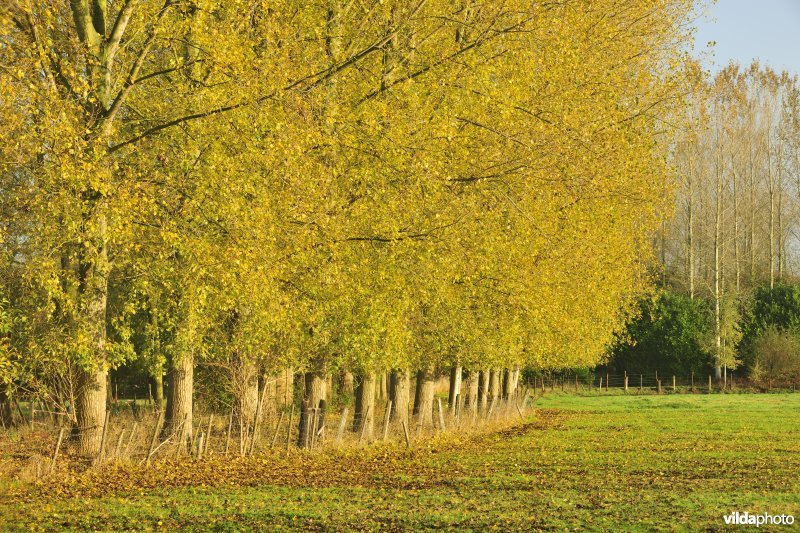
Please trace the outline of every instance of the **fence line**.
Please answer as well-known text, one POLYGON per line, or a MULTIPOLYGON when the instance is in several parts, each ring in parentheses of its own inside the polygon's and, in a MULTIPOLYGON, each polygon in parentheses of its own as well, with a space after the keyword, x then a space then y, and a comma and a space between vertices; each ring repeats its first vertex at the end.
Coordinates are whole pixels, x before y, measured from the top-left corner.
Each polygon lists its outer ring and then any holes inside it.
POLYGON ((781 390, 789 390, 796 392, 798 388, 798 381, 786 380, 769 380, 758 382, 730 374, 717 381, 711 375, 692 374, 685 376, 655 373, 645 374, 623 374, 599 373, 587 376, 572 375, 536 376, 527 384, 533 389, 540 392, 559 390, 580 392, 618 389, 629 392, 712 392, 742 390, 760 391, 781 390))
MULTIPOLYGON (((349 415, 349 408, 319 414, 325 418, 312 424, 312 428, 321 428, 310 438, 308 448, 313 449, 334 446, 390 441, 411 447, 419 440, 445 432, 471 431, 483 427, 488 428, 514 420, 519 415, 524 419, 536 398, 532 392, 522 387, 509 398, 496 397, 484 410, 478 405, 472 410, 459 394, 454 411, 442 407, 440 398, 433 402, 432 413, 421 422, 422 416, 409 414, 405 420, 391 416, 391 401, 375 402, 374 420, 383 422, 365 433, 366 425, 356 431, 348 431, 356 414, 349 415), (337 423, 341 415, 344 429, 338 433, 324 431, 328 425, 337 423)), ((147 465, 188 455, 198 460, 205 457, 230 455, 231 430, 238 431, 231 418, 214 413, 194 412, 191 432, 185 430, 183 422, 168 433, 163 432, 163 410, 142 409, 137 412, 121 410, 113 415, 110 409, 104 425, 101 449, 91 462, 93 466, 122 461, 147 465)), ((57 464, 59 458, 76 459, 75 438, 88 428, 75 428, 62 418, 56 422, 36 421, 40 429, 26 435, 38 442, 32 459, 39 456, 39 462, 47 460, 46 464, 36 464, 36 478, 46 475, 57 475, 60 471, 57 464), (41 431, 47 431, 52 439, 43 441, 41 431), (37 453, 42 446, 49 446, 49 452, 37 453)), ((296 428, 292 428, 294 403, 262 416, 261 428, 270 438, 259 440, 254 438, 253 424, 244 424, 239 440, 246 445, 233 448, 237 456, 246 456, 272 450, 297 448, 296 428)), ((24 432, 29 423, 25 420, 19 431, 24 432)), ((31 401, 31 414, 36 411, 31 401)))

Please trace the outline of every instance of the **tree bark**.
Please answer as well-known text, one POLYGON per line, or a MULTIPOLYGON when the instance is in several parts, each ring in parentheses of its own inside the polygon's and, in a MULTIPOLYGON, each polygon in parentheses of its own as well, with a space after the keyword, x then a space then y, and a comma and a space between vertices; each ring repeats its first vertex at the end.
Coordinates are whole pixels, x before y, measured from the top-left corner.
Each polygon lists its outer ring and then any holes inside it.
POLYGON ((412 409, 412 415, 418 415, 421 395, 422 384, 424 377, 424 373, 422 370, 418 370, 416 374, 415 381, 415 392, 414 403, 412 409))
POLYGON ((255 363, 243 359, 238 366, 235 377, 236 382, 234 388, 235 393, 238 406, 239 419, 238 423, 240 428, 253 427, 259 399, 258 369, 255 363))
POLYGON ((418 374, 418 399, 415 404, 415 411, 418 417, 418 424, 423 427, 427 424, 432 424, 434 395, 435 389, 434 373, 432 369, 427 369, 418 374))
MULTIPOLYGON (((720 308, 722 293, 722 274, 721 270, 722 264, 721 248, 722 238, 722 143, 718 132, 715 167, 716 178, 715 185, 715 215, 714 238, 714 297, 715 309, 714 313, 715 323, 715 345, 716 349, 715 358, 715 377, 718 382, 721 378, 721 368, 720 364, 721 346, 721 337, 720 308)), ((716 127, 720 128, 719 123, 716 127)))
POLYGON ((97 217, 96 226, 91 239, 95 256, 78 262, 78 271, 80 276, 79 291, 85 304, 85 318, 89 323, 94 351, 95 367, 90 369, 79 369, 77 373, 78 386, 76 395, 77 447, 79 455, 96 456, 100 450, 103 427, 105 423, 107 404, 107 385, 108 373, 106 355, 106 318, 108 286, 108 258, 105 240, 108 232, 104 213, 105 205, 101 203, 98 207, 101 213, 97 217))
POLYGON ((184 424, 183 434, 187 440, 191 440, 193 425, 193 380, 194 358, 192 353, 183 353, 173 360, 170 370, 170 379, 171 385, 165 420, 164 433, 168 435, 178 431, 182 424, 184 424))
POLYGON ((0 428, 9 428, 15 425, 15 421, 14 412, 10 396, 9 395, 6 386, 0 386, 0 428))
POLYGON ((277 392, 279 404, 283 407, 289 406, 293 403, 294 393, 294 388, 293 369, 287 367, 280 375, 277 381, 277 392))
POLYGON ((500 397, 501 393, 501 370, 490 370, 489 389, 489 398, 492 400, 496 400, 500 397))
POLYGON ((479 409, 484 412, 488 406, 489 396, 490 374, 490 370, 481 370, 479 373, 479 382, 478 397, 479 409))
POLYGON ((391 373, 390 388, 390 399, 392 403, 392 407, 391 420, 399 422, 404 422, 407 429, 409 420, 410 386, 410 372, 407 370, 396 370, 391 373))
POLYGON ((363 433, 366 438, 370 439, 373 434, 375 411, 376 377, 375 373, 365 373, 362 377, 361 381, 356 388, 355 395, 355 408, 353 426, 354 432, 363 433))
POLYGON ((503 398, 507 400, 510 399, 513 393, 513 380, 512 369, 507 368, 502 371, 503 380, 502 385, 502 392, 503 398))
POLYGON ((327 379, 327 372, 323 369, 319 369, 304 373, 304 396, 301 408, 301 413, 299 422, 298 443, 299 447, 304 447, 311 442, 312 435, 307 435, 310 428, 315 411, 313 410, 320 408, 320 402, 326 399, 327 379))
POLYGON ((153 377, 154 389, 154 396, 153 400, 157 410, 161 411, 164 406, 164 392, 163 371, 160 366, 153 377))
POLYGON ((467 389, 467 392, 464 404, 465 409, 468 410, 473 411, 478 408, 479 402, 480 372, 472 370, 468 375, 465 388, 467 389))
POLYGON ((343 395, 350 397, 352 397, 354 393, 354 380, 353 373, 345 369, 342 376, 342 386, 341 390, 343 395))
POLYGON ((88 456, 95 456, 99 453, 106 414, 107 388, 107 373, 106 369, 88 370, 79 369, 77 373, 78 383, 78 389, 76 397, 76 408, 77 426, 75 430, 77 434, 77 450, 79 455, 88 456))
POLYGON ((261 386, 263 391, 262 396, 262 420, 268 420, 277 414, 277 387, 278 377, 270 374, 263 374, 261 378, 261 386))
POLYGON ((450 414, 454 414, 456 409, 457 402, 461 396, 462 374, 462 369, 461 365, 455 365, 451 367, 448 400, 449 410, 450 414))
POLYGON ((379 399, 382 400, 388 398, 388 376, 386 372, 382 372, 378 374, 379 380, 379 399))
POLYGON ((688 273, 689 295, 691 300, 694 300, 695 292, 695 285, 694 226, 693 213, 694 201, 694 168, 692 156, 687 146, 688 170, 687 229, 687 265, 688 273))

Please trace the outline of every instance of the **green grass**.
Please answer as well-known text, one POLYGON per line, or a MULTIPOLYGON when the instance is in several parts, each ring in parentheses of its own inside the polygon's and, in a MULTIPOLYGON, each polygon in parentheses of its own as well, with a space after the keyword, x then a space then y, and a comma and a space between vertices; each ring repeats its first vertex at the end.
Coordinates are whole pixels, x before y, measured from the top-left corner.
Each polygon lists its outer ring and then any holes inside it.
POLYGON ((221 473, 218 463, 167 465, 143 471, 128 468, 79 477, 60 486, 38 487, 0 500, 0 529, 42 528, 61 529, 139 530, 184 528, 197 530, 325 529, 419 529, 423 528, 478 529, 679 530, 725 529, 722 516, 736 510, 754 513, 791 514, 800 520, 800 394, 657 395, 644 396, 606 395, 576 396, 553 393, 537 401, 539 411, 530 423, 497 433, 441 439, 410 452, 394 447, 377 446, 364 450, 248 459, 221 473), (302 463, 297 472, 285 471, 292 460, 302 463), (200 473, 182 478, 187 469, 198 469, 200 473), (308 469, 318 469, 315 475, 300 475, 308 469), (131 492, 130 486, 152 487, 131 492))

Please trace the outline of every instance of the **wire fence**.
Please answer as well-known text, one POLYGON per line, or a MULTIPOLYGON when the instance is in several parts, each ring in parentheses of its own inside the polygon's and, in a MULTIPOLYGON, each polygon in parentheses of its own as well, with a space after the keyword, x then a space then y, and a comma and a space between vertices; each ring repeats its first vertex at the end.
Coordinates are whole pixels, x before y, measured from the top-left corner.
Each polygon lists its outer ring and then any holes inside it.
POLYGON ((541 392, 557 390, 578 392, 597 391, 618 391, 647 393, 686 392, 712 392, 741 391, 764 392, 781 390, 795 392, 800 388, 797 380, 787 379, 771 379, 756 381, 746 377, 737 376, 732 373, 724 373, 718 380, 711 374, 704 375, 692 373, 688 375, 661 374, 657 372, 639 374, 599 372, 588 376, 576 374, 546 377, 534 377, 528 385, 534 390, 541 392))
POLYGON ((553 391, 582 394, 651 394, 797 391, 797 382, 790 380, 767 380, 760 383, 728 373, 716 381, 712 375, 689 374, 684 376, 656 373, 640 374, 597 372, 592 375, 563 375, 533 378, 518 388, 514 394, 506 398, 499 395, 482 398, 457 397, 452 407, 438 397, 425 415, 395 416, 389 399, 377 400, 363 413, 351 413, 349 405, 300 409, 294 401, 276 398, 274 402, 259 409, 253 419, 245 420, 232 406, 228 412, 196 412, 189 419, 166 421, 164 409, 150 398, 111 399, 104 424, 98 427, 78 427, 73 411, 32 398, 27 401, 15 400, 14 406, 20 454, 28 456, 27 478, 34 479, 56 475, 76 467, 122 462, 144 465, 184 457, 199 459, 211 456, 247 456, 271 450, 313 449, 344 445, 365 445, 380 441, 394 441, 409 447, 417 441, 445 431, 469 431, 492 427, 518 417, 524 421, 535 398, 553 391), (89 458, 78 449, 79 436, 88 431, 101 440, 99 452, 89 458))
POLYGON ((535 399, 533 391, 522 388, 508 398, 497 396, 480 401, 458 396, 452 407, 440 398, 434 400, 430 414, 397 416, 390 400, 378 401, 363 414, 353 413, 347 405, 342 409, 298 409, 294 403, 285 406, 273 405, 256 414, 255 419, 245 420, 233 408, 228 413, 196 411, 190 420, 166 421, 164 410, 145 400, 117 400, 107 412, 105 422, 101 427, 77 428, 69 414, 48 409, 35 401, 16 406, 21 417, 15 429, 20 454, 27 454, 29 461, 27 477, 32 480, 63 473, 71 469, 121 462, 142 465, 190 457, 197 460, 213 456, 244 457, 272 450, 315 449, 337 446, 369 445, 378 442, 393 442, 412 448, 416 442, 446 431, 467 432, 507 424, 512 420, 525 420, 535 399), (101 439, 99 452, 88 457, 78 449, 79 437, 88 430, 101 439))

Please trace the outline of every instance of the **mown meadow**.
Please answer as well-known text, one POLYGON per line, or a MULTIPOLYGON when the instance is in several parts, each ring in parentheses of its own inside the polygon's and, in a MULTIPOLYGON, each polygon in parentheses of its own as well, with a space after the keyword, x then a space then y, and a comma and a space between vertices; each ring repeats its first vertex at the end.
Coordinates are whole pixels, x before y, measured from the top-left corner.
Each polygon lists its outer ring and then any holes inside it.
POLYGON ((399 444, 346 447, 319 451, 270 451, 251 457, 211 457, 145 466, 106 466, 31 485, 8 484, 0 501, 0 529, 46 529, 146 530, 184 528, 203 530, 257 530, 284 528, 313 530, 445 528, 449 529, 586 530, 725 530, 723 516, 734 511, 800 515, 800 394, 698 394, 630 395, 598 392, 579 395, 554 392, 538 399, 529 417, 493 429, 461 434, 447 433, 415 443, 410 450, 399 444))

